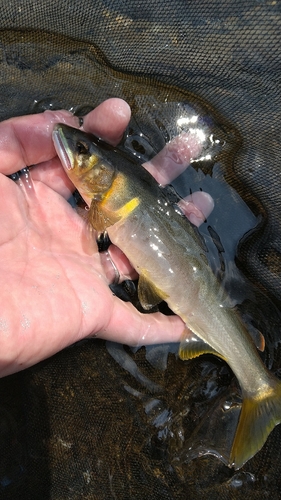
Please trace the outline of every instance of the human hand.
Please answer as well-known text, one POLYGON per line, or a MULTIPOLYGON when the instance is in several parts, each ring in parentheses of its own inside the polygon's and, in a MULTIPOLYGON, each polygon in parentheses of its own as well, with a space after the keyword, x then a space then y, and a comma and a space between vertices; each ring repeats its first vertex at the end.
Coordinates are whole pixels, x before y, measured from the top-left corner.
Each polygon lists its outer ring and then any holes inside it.
MULTIPOLYGON (((133 345, 138 344, 179 341, 184 325, 177 316, 164 316, 160 313, 145 315, 138 312, 131 304, 123 302, 113 295, 108 286, 110 279, 110 268, 105 269, 103 257, 98 251, 96 243, 84 220, 76 213, 67 201, 73 189, 55 153, 51 135, 55 123, 62 122, 79 128, 79 120, 66 111, 48 112, 42 114, 10 119, 0 124, 0 149, 1 153, 0 182, 0 221, 1 225, 0 248, 0 298, 2 305, 0 316, 0 375, 4 376, 32 365, 84 337, 95 336, 133 345), (33 165, 28 176, 24 176, 16 183, 5 176, 26 167, 33 165)), ((103 103, 84 118, 84 131, 92 132, 113 144, 118 144, 130 117, 130 111, 127 104, 116 98, 103 103)), ((111 253, 121 275, 131 276, 133 271, 117 249, 112 248, 111 253)), ((155 162, 146 165, 157 176, 157 156, 155 162)), ((207 213, 211 204, 203 201, 207 213)))

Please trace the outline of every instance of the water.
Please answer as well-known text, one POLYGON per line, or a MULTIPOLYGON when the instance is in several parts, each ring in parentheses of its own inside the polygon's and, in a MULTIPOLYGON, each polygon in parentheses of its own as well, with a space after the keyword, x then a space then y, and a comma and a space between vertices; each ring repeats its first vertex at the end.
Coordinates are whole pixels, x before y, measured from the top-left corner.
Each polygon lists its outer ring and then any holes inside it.
MULTIPOLYGON (((24 44, 20 34, 14 34, 13 44, 6 38, 6 56, 1 63, 2 77, 4 83, 3 98, 10 105, 1 107, 1 118, 17 114, 39 112, 49 109, 66 108, 81 116, 109 96, 119 96, 129 101, 132 107, 133 116, 120 147, 142 162, 149 159, 178 134, 196 127, 204 134, 204 148, 199 158, 194 158, 186 171, 173 184, 182 197, 201 189, 211 194, 215 202, 215 209, 200 229, 207 245, 210 264, 230 295, 226 305, 237 305, 248 325, 264 333, 267 339, 264 361, 273 369, 280 335, 280 314, 272 302, 249 282, 236 267, 239 243, 262 222, 255 199, 251 197, 251 209, 241 196, 246 193, 232 167, 240 150, 241 140, 239 132, 207 103, 187 92, 117 73, 99 64, 98 57, 89 52, 87 44, 68 41, 69 50, 62 50, 61 37, 41 34, 39 41, 32 32, 25 34, 24 44), (29 58, 25 56, 35 39, 37 51, 29 58)), ((141 449, 147 450, 151 457, 164 461, 168 469, 173 468, 181 479, 187 480, 194 462, 199 471, 203 456, 212 454, 225 461, 239 409, 239 389, 228 367, 214 357, 208 357, 185 363, 177 359, 174 347, 158 346, 147 351, 141 349, 135 353, 127 348, 119 347, 118 362, 124 369, 124 378, 120 377, 120 386, 125 392, 140 421, 149 428, 149 434, 144 438, 141 449), (227 412, 229 416, 226 425, 228 440, 220 442, 218 432, 214 441, 210 437, 227 412)), ((230 482, 232 488, 237 489, 254 482, 253 475, 231 472, 223 466, 225 476, 232 474, 230 482)), ((1 483, 5 486, 11 477, 3 474, 1 483)), ((26 171, 20 181, 26 182, 26 171)))

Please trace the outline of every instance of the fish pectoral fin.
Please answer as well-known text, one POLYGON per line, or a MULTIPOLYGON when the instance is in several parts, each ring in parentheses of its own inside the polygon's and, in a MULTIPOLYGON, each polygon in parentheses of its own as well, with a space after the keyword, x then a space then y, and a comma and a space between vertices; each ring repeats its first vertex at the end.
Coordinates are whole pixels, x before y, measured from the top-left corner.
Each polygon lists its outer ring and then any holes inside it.
POLYGON ((255 397, 243 396, 242 408, 230 455, 229 466, 238 469, 258 452, 262 447, 266 441, 270 433, 277 424, 281 423, 281 381, 272 377, 272 384, 263 390, 263 394, 259 394, 255 397))
POLYGON ((192 359, 204 354, 213 354, 221 358, 223 356, 219 353, 201 338, 198 336, 187 327, 186 327, 183 333, 179 349, 179 357, 183 360, 187 360, 192 359))
POLYGON ((142 307, 146 310, 148 310, 155 306, 167 298, 168 296, 147 279, 143 274, 140 274, 138 284, 138 296, 142 307))
POLYGON ((88 219, 96 231, 100 232, 104 232, 107 228, 113 225, 121 219, 121 215, 113 211, 106 210, 102 207, 100 202, 93 199, 89 211, 89 217, 88 219))

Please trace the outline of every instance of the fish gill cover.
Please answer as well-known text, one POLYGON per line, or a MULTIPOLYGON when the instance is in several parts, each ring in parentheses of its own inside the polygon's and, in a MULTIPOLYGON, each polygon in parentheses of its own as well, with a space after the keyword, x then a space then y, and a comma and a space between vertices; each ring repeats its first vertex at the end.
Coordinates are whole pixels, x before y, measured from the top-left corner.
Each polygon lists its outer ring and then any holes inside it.
MULTIPOLYGON (((158 0, 139 2, 101 1, 3 0, 1 4, 0 39, 0 118, 64 107, 81 115, 111 95, 123 97, 132 105, 133 116, 122 147, 144 158, 151 156, 178 132, 178 118, 195 110, 204 126, 218 141, 218 150, 207 151, 204 160, 193 164, 184 180, 178 181, 177 188, 194 190, 199 188, 212 193, 217 207, 201 230, 208 242, 212 266, 220 276, 246 322, 265 336, 266 348, 263 358, 266 365, 277 374, 280 367, 280 252, 281 244, 280 211, 280 24, 280 4, 273 1, 169 1, 158 0)), ((111 346, 111 356, 102 341, 85 341, 24 372, 1 380, 1 426, 0 497, 7 499, 113 498, 128 499, 245 498, 279 498, 280 483, 281 431, 278 427, 273 431, 262 450, 238 472, 228 468, 214 457, 205 453, 217 444, 216 426, 221 417, 221 400, 225 409, 239 405, 239 393, 235 380, 225 364, 214 358, 204 358, 183 363, 170 354, 165 365, 163 347, 132 352, 126 348, 111 346), (190 454, 179 455, 180 446, 190 442, 190 454), (177 452, 180 457, 178 468, 171 459, 177 452), (124 371, 124 358, 131 370, 124 371), (211 433, 215 441, 205 440, 211 433)), ((226 439, 231 430, 225 422, 226 439)))

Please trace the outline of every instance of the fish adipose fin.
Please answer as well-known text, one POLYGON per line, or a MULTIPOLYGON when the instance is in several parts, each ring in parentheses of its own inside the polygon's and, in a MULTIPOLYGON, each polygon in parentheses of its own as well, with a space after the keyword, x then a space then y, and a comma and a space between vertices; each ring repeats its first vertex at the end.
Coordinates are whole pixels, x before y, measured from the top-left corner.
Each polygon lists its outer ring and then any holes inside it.
POLYGON ((249 330, 249 332, 258 350, 259 350, 262 352, 264 351, 265 347, 265 339, 262 333, 258 330, 253 328, 254 329, 249 330))
POLYGON ((222 358, 221 354, 214 349, 207 343, 186 327, 183 333, 181 342, 179 350, 179 357, 183 360, 187 360, 192 359, 204 354, 213 354, 221 358, 222 358))
POLYGON ((246 394, 243 398, 242 408, 234 440, 231 451, 229 465, 237 469, 241 468, 244 464, 260 450, 266 441, 270 433, 277 424, 281 423, 281 382, 272 378, 272 384, 267 387, 262 395, 259 394, 256 398, 251 398, 246 394))
POLYGON ((152 283, 142 274, 140 274, 138 284, 138 296, 142 307, 146 310, 148 310, 155 306, 164 300, 169 296, 160 290, 152 283))

